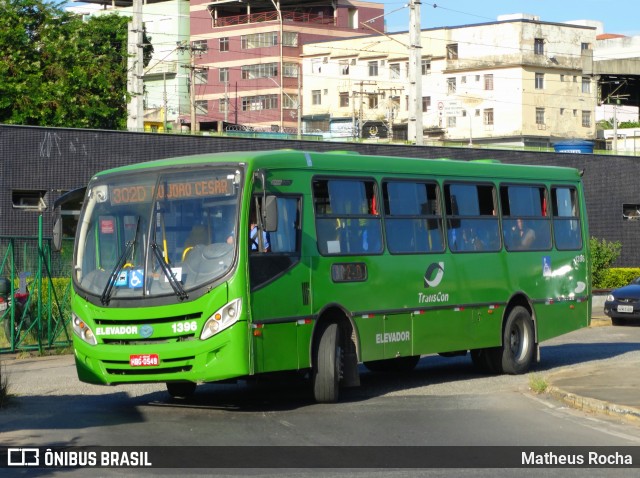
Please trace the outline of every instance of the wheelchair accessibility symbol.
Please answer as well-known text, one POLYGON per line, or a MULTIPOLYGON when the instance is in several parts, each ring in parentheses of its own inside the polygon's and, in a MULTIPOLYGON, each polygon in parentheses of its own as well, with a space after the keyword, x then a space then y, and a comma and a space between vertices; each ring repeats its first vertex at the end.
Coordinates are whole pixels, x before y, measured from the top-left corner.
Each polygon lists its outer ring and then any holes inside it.
POLYGON ((144 276, 142 268, 137 270, 134 270, 130 271, 129 280, 129 287, 132 288, 141 288, 143 285, 144 276))

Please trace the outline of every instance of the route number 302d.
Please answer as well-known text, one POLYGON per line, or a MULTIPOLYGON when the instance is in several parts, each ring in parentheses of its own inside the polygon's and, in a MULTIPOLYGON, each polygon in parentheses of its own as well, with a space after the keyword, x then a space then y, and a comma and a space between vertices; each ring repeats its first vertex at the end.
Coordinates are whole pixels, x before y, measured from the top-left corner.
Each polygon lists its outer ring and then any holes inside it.
POLYGON ((197 324, 194 320, 190 322, 182 322, 174 323, 171 325, 173 333, 175 333, 196 332, 197 328, 197 324))

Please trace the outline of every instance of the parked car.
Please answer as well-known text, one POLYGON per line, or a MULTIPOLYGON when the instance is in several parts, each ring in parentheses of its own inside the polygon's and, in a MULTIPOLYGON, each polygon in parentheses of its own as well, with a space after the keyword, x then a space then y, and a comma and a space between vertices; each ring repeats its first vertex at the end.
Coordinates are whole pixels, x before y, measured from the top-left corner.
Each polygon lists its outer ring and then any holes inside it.
POLYGON ((640 276, 631 281, 628 285, 612 290, 605 300, 604 309, 605 314, 611 318, 613 325, 622 325, 629 320, 640 319, 640 276))

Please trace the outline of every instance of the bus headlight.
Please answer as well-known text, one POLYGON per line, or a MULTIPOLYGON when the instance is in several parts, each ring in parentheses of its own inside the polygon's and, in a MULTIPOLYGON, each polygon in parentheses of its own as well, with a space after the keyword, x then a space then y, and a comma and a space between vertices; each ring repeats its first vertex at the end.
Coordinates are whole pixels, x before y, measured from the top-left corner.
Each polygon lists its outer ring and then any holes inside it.
POLYGON ((90 327, 81 319, 74 313, 72 313, 72 321, 74 333, 84 341, 91 345, 96 345, 97 343, 96 337, 90 327))
POLYGON ((201 340, 205 340, 225 329, 237 322, 241 313, 241 299, 237 299, 230 302, 214 313, 207 321, 204 325, 200 338, 201 340))

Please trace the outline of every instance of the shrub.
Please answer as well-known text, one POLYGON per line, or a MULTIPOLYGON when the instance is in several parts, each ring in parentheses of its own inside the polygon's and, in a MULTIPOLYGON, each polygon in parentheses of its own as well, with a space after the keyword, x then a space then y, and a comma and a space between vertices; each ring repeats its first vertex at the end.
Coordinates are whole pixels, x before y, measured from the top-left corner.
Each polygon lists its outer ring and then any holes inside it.
POLYGON ((598 288, 607 289, 614 289, 628 284, 637 277, 640 277, 640 268, 610 268, 605 271, 600 282, 601 286, 598 288))
POLYGON ((590 239, 591 258, 592 266, 592 287, 595 289, 607 288, 603 285, 604 278, 612 263, 620 256, 621 244, 619 241, 611 242, 604 239, 600 240, 594 237, 590 239))

